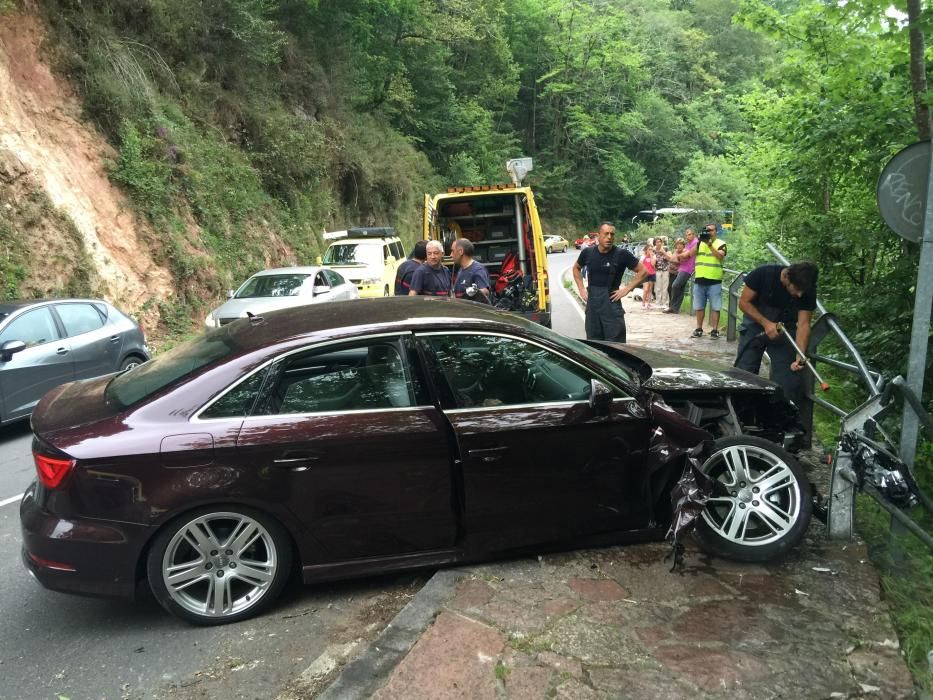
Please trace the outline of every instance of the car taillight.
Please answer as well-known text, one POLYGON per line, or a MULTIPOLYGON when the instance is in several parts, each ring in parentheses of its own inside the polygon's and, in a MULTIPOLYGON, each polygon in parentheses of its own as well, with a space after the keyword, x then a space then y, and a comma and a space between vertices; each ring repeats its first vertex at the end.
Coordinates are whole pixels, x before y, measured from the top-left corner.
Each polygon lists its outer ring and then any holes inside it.
POLYGON ((72 459, 65 459, 49 457, 38 453, 34 453, 34 459, 39 480, 48 488, 52 489, 57 488, 76 464, 76 460, 72 459))

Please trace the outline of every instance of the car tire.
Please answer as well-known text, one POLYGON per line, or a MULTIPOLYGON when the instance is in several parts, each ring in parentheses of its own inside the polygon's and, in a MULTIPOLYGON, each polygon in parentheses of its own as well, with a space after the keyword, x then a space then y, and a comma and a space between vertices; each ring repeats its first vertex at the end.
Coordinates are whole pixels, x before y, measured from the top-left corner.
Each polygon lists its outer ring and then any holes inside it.
POLYGON ((272 518, 256 510, 238 506, 217 506, 198 509, 173 520, 155 536, 147 557, 147 574, 151 590, 161 606, 171 614, 198 625, 217 625, 239 621, 259 614, 274 602, 289 578, 292 562, 291 541, 282 526, 272 518))
POLYGON ((122 372, 133 368, 142 364, 146 361, 144 358, 135 355, 131 355, 123 360, 123 362, 121 363, 119 371, 122 372))
POLYGON ((799 543, 807 530, 812 514, 812 487, 800 463, 782 447, 758 437, 739 435, 715 440, 713 452, 702 465, 701 470, 717 482, 716 491, 696 524, 695 535, 704 550, 713 555, 746 562, 760 562, 779 558, 799 543))
POLYGON ((390 290, 388 285, 387 284, 384 288, 384 297, 389 297, 390 295, 390 290))

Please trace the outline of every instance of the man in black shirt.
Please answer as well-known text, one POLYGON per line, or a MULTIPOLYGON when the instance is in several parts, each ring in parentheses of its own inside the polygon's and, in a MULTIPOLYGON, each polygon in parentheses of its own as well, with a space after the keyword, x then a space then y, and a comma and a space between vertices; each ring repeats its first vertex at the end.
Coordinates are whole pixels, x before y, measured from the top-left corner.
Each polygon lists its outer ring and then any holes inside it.
POLYGON ((783 387, 786 396, 799 405, 804 396, 800 372, 806 363, 806 358, 798 356, 795 350, 776 326, 779 321, 793 335, 798 346, 805 351, 810 337, 812 313, 816 306, 816 289, 818 270, 813 262, 803 261, 787 266, 774 264, 761 266, 751 271, 746 277, 739 305, 745 316, 741 326, 735 367, 758 374, 763 353, 767 350, 771 366, 771 379, 783 387))
POLYGON ((586 305, 585 324, 587 339, 626 342, 626 329, 621 299, 633 290, 647 274, 646 269, 631 252, 614 245, 614 225, 605 221, 599 228, 597 235, 597 245, 583 248, 573 268, 573 276, 580 296, 586 305), (625 269, 633 270, 635 274, 631 282, 625 288, 620 288, 625 269), (587 270, 588 288, 584 288, 582 273, 584 266, 587 270))
POLYGON ((415 271, 419 267, 426 261, 426 241, 417 241, 413 248, 409 258, 401 263, 397 271, 394 294, 398 296, 408 295, 411 285, 411 281, 415 271))
POLYGON ((427 259, 425 263, 416 269, 413 275, 409 292, 409 296, 425 295, 430 296, 449 296, 451 279, 450 272, 442 263, 444 252, 443 244, 436 240, 427 241, 426 252, 427 259))

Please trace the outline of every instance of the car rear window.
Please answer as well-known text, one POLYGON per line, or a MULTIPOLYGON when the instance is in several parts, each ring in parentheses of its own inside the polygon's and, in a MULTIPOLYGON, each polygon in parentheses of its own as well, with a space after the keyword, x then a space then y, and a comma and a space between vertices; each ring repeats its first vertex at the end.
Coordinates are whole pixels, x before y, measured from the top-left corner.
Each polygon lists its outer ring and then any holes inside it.
POLYGON ((144 400, 159 391, 181 380, 202 368, 233 355, 241 349, 231 335, 229 327, 221 327, 180 345, 148 362, 115 376, 109 383, 106 389, 107 399, 123 408, 127 408, 144 400))

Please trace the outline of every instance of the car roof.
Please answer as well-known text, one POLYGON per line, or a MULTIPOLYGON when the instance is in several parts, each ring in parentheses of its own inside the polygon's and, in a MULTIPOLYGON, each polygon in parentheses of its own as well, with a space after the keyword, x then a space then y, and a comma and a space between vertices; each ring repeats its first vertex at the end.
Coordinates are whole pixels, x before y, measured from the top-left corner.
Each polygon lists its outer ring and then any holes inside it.
POLYGON ((323 269, 321 266, 294 266, 292 267, 287 267, 267 269, 254 274, 253 277, 260 276, 287 274, 314 274, 323 269))
POLYGON ((58 303, 69 302, 81 302, 103 304, 109 303, 101 299, 78 298, 44 298, 43 299, 13 300, 0 302, 0 314, 11 314, 24 308, 54 302, 58 303))
POLYGON ((396 331, 414 327, 427 328, 434 326, 462 329, 474 325, 488 330, 519 331, 540 335, 541 326, 514 314, 495 310, 485 304, 449 298, 416 297, 389 297, 333 302, 315 305, 305 305, 261 314, 262 321, 242 319, 212 332, 226 332, 242 350, 250 351, 292 338, 320 335, 336 337, 396 331))

